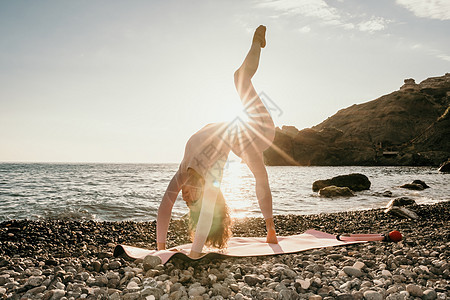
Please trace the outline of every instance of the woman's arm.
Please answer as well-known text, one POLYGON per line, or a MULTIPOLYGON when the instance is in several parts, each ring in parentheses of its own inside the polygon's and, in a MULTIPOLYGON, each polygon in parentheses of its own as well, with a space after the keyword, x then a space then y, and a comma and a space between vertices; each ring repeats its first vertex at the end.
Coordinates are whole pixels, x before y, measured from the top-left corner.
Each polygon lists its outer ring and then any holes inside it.
POLYGON ((225 161, 219 160, 210 171, 206 174, 205 179, 204 193, 203 194, 201 209, 190 254, 188 255, 192 258, 199 258, 202 254, 202 250, 210 231, 214 215, 216 200, 220 191, 220 186, 222 179, 223 168, 225 161))
POLYGON ((182 183, 180 171, 178 170, 171 180, 168 186, 161 202, 158 210, 157 223, 157 250, 164 250, 166 247, 166 243, 167 233, 171 217, 172 209, 174 204, 181 189, 182 183))

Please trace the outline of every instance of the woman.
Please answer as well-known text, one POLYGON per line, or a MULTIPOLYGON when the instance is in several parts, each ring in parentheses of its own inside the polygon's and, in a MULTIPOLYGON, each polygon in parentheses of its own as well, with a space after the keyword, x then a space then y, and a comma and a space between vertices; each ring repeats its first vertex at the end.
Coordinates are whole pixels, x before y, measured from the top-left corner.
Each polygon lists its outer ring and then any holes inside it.
POLYGON ((203 245, 224 248, 230 235, 230 229, 231 223, 226 203, 220 188, 224 165, 231 150, 245 162, 255 177, 257 199, 266 222, 267 238, 267 243, 277 243, 277 239, 272 214, 272 198, 266 169, 263 158, 263 151, 271 145, 275 132, 274 124, 270 115, 253 87, 251 80, 258 67, 261 49, 265 47, 265 26, 260 25, 256 30, 254 34, 251 47, 244 61, 234 75, 235 86, 249 118, 248 122, 239 124, 239 122, 227 123, 215 123, 207 125, 193 135, 186 144, 184 157, 177 172, 170 182, 159 207, 157 221, 157 244, 158 250, 166 249, 166 238, 173 205, 181 189, 183 199, 189 208, 189 228, 193 242, 189 256, 193 258, 201 257, 203 245))

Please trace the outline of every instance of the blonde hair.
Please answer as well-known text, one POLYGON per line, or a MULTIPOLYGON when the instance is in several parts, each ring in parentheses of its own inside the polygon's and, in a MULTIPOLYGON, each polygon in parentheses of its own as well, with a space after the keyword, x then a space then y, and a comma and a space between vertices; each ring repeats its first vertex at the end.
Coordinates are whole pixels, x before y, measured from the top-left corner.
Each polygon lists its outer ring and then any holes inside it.
MULTIPOLYGON (((229 214, 229 210, 222 192, 219 190, 215 205, 212 224, 207 238, 205 244, 206 246, 215 247, 221 249, 226 247, 228 241, 231 236, 231 228, 232 222, 229 214)), ((202 196, 193 203, 189 203, 185 200, 189 208, 189 225, 188 230, 190 235, 191 241, 193 241, 202 205, 202 196)), ((204 190, 204 181, 200 174, 191 169, 187 170, 192 172, 188 175, 193 176, 190 181, 191 186, 195 184, 197 188, 204 190)))

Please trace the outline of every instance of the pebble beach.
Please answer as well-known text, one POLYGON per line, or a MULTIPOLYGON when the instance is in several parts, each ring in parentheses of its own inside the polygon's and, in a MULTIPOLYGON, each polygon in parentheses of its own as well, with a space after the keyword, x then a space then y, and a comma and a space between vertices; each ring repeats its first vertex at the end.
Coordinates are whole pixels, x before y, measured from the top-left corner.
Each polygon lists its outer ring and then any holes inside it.
MULTIPOLYGON (((243 258, 225 258, 187 262, 176 258, 163 265, 156 259, 134 260, 112 257, 115 244, 125 244, 154 249, 156 222, 110 222, 59 220, 11 220, 0 223, 0 299, 198 299, 370 299, 450 299, 450 271, 448 259, 450 252, 450 200, 435 204, 409 206, 420 217, 416 220, 404 219, 386 214, 380 209, 310 215, 275 215, 276 232, 281 236, 301 233, 308 229, 316 229, 333 234, 352 233, 386 233, 392 230, 399 230, 404 238, 400 243, 374 242, 310 250, 298 253, 274 256, 243 258)), ((263 218, 236 219, 233 228, 233 236, 265 236, 265 230, 263 218)), ((168 238, 168 247, 188 243, 186 221, 180 219, 171 221, 168 238)))

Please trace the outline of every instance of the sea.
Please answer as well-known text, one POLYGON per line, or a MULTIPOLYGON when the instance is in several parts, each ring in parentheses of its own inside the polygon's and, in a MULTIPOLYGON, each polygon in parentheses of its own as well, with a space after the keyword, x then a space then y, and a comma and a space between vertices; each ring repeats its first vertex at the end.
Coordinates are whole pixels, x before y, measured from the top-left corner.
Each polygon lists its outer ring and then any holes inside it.
MULTIPOLYGON (((168 183, 178 168, 178 164, 120 164, 98 163, 0 163, 0 221, 15 219, 49 219, 115 221, 152 221, 156 219, 158 208, 168 183)), ((365 167, 359 166, 331 167, 267 166, 273 199, 273 215, 295 214, 300 215, 384 208, 390 200, 396 197, 408 197, 413 199, 419 204, 429 204, 450 200, 450 174, 443 174, 433 167, 365 167), (360 173, 366 175, 371 182, 370 190, 356 192, 356 197, 340 198, 323 198, 311 190, 314 181, 351 173, 360 173), (416 178, 424 181, 431 187, 421 191, 413 191, 399 187, 406 183, 411 183, 416 178), (392 197, 382 196, 385 191, 391 191, 392 197)), ((233 218, 262 217, 255 192, 255 182, 253 176, 246 165, 236 161, 226 163, 221 187, 233 218)), ((180 218, 189 211, 180 194, 173 208, 172 218, 180 218)))

